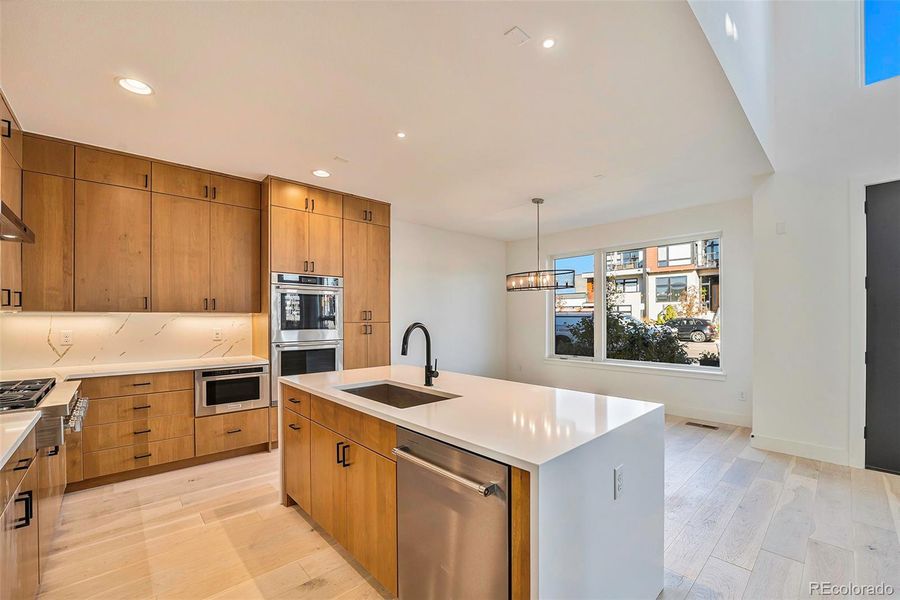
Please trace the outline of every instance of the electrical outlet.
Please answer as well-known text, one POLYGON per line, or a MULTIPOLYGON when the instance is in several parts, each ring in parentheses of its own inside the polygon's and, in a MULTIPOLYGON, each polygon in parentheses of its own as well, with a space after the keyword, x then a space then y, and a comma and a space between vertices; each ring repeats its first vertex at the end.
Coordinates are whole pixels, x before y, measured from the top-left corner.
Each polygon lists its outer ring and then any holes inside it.
POLYGON ((222 331, 222 330, 218 328, 214 328, 216 329, 213 329, 213 334, 212 341, 218 342, 223 340, 222 331))
POLYGON ((621 496, 623 492, 624 478, 624 465, 620 465, 614 469, 614 500, 618 500, 621 496))
POLYGON ((738 400, 744 402, 742 401, 746 401, 746 399, 745 392, 741 391, 738 394, 738 400))
POLYGON ((61 330, 59 334, 60 346, 72 346, 74 342, 73 341, 73 334, 71 330, 61 330))

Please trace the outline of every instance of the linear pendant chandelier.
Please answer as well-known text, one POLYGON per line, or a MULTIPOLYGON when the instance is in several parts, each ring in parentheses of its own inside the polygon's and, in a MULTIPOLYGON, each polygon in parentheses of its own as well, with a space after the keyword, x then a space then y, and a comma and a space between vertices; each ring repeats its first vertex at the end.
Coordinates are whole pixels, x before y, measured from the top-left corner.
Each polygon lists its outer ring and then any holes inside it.
POLYGON ((574 288, 575 271, 554 269, 544 270, 540 269, 541 264, 540 245, 540 207, 545 201, 541 198, 533 198, 532 203, 536 205, 537 215, 537 253, 536 270, 509 274, 506 277, 507 291, 536 291, 566 289, 574 288))

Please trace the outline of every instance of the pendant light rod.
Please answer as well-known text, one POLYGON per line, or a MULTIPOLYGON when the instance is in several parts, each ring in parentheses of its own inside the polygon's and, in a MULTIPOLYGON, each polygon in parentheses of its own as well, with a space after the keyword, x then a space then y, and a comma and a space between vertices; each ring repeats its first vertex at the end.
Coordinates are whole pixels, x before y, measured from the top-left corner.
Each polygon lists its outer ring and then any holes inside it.
POLYGON ((540 206, 544 203, 544 199, 540 198, 533 198, 532 203, 536 205, 537 216, 536 233, 537 258, 536 265, 539 270, 541 265, 540 254, 540 206))

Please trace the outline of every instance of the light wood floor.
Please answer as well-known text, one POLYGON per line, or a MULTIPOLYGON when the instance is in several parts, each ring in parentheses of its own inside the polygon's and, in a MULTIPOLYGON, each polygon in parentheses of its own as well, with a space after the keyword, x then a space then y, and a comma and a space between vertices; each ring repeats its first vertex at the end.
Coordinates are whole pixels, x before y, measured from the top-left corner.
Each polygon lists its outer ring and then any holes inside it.
MULTIPOLYGON (((65 496, 60 525, 45 572, 41 599, 146 598, 198 600, 202 598, 375 599, 385 596, 383 588, 372 582, 328 537, 321 534, 297 510, 279 505, 277 486, 278 453, 252 455, 69 494, 65 496)), ((809 597, 808 581, 875 583, 882 581, 900 589, 900 477, 757 451, 749 446, 749 429, 723 426, 716 430, 694 428, 678 417, 666 417, 665 589, 659 598, 744 598, 756 600, 809 597)))

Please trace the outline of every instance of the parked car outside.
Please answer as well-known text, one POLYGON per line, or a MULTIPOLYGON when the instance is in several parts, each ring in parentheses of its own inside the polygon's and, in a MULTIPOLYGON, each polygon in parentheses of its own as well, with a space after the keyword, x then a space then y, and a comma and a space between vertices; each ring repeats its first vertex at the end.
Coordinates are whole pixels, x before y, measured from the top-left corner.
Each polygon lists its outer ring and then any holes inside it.
POLYGON ((665 321, 665 326, 673 328, 679 339, 695 342, 707 342, 715 337, 715 327, 711 320, 691 317, 679 317, 665 321))

